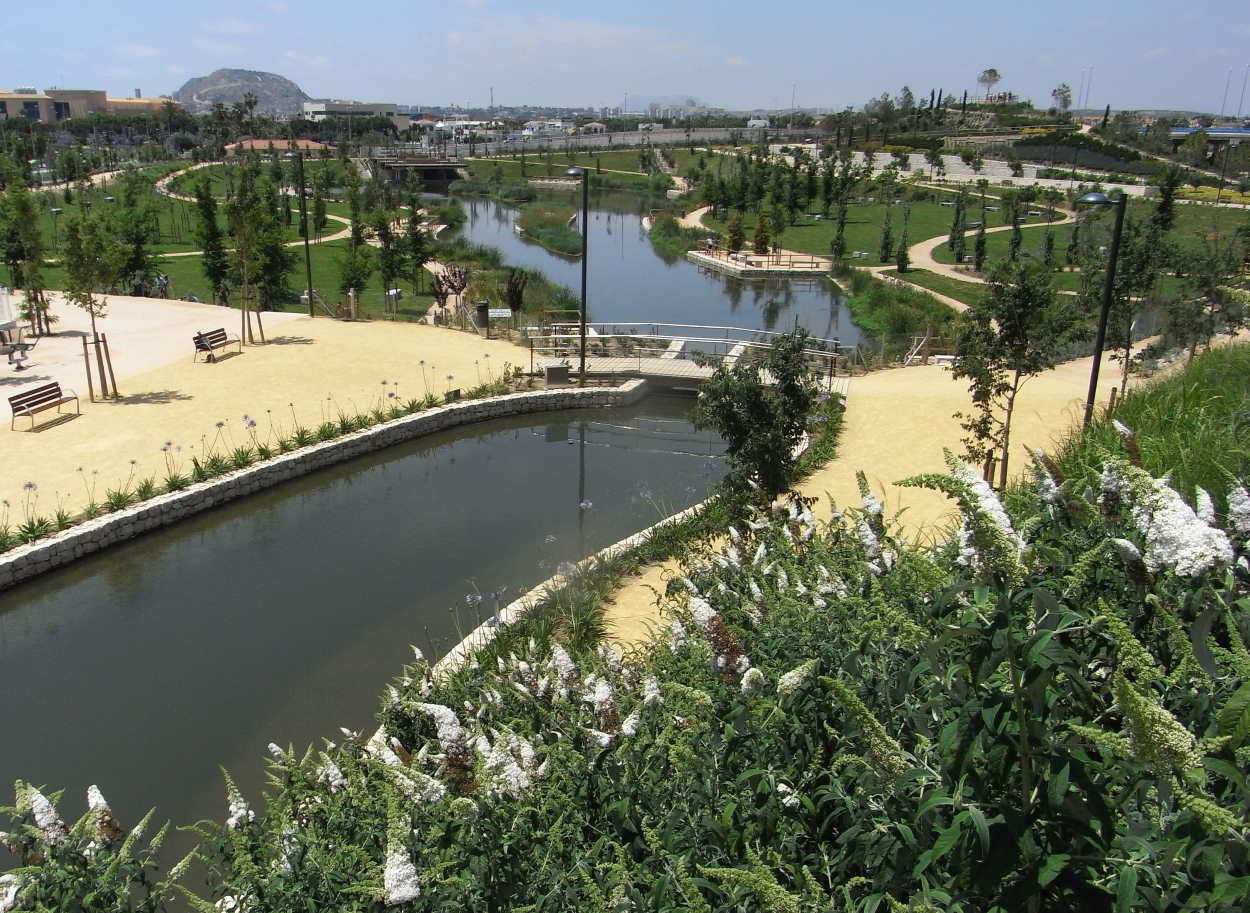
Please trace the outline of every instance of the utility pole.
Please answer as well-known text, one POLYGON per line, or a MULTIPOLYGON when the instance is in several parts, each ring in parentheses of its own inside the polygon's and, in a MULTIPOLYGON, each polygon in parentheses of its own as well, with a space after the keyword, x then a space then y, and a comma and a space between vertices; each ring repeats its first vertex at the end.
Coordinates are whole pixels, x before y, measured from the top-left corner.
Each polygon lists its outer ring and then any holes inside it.
POLYGON ((297 152, 299 191, 300 221, 304 249, 306 272, 306 289, 308 297, 308 307, 309 317, 315 317, 310 255, 309 224, 306 197, 304 163, 302 150, 297 152))

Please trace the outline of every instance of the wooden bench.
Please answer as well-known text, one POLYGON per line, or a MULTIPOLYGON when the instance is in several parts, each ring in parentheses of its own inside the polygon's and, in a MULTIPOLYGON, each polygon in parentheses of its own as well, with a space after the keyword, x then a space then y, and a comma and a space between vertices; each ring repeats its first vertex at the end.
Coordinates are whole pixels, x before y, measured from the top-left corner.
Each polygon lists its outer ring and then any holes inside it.
POLYGON ((241 353, 241 343, 239 339, 228 335, 223 327, 212 331, 202 331, 193 335, 193 342, 195 346, 195 351, 193 355, 193 362, 198 358, 199 354, 206 353, 206 362, 215 362, 215 351, 234 343, 241 353))
POLYGON ((55 407, 60 414, 60 405, 73 401, 76 405, 77 414, 82 414, 77 395, 71 390, 64 392, 58 382, 53 382, 7 398, 12 411, 11 430, 15 430, 16 418, 20 415, 30 416, 32 431, 35 426, 34 414, 55 407))

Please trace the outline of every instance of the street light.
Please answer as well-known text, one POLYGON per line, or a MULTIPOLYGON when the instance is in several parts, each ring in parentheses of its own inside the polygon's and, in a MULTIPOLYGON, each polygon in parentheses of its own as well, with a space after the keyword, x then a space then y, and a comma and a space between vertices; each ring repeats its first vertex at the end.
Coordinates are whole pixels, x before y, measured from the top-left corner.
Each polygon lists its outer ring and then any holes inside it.
POLYGON ((1092 362, 1089 388, 1084 412, 1083 427, 1088 426, 1092 418, 1097 389, 1101 361, 1112 300, 1115 276, 1127 199, 1127 195, 1122 192, 1117 201, 1100 192, 1092 192, 1081 196, 1077 202, 1086 205, 1116 205, 1114 228, 1107 266, 1092 362))
POLYGON ((586 377, 587 293, 587 257, 588 235, 588 171, 580 168, 570 168, 565 172, 567 176, 580 178, 582 187, 581 232, 582 239, 581 260, 581 286, 579 324, 580 346, 579 386, 585 386, 586 377))

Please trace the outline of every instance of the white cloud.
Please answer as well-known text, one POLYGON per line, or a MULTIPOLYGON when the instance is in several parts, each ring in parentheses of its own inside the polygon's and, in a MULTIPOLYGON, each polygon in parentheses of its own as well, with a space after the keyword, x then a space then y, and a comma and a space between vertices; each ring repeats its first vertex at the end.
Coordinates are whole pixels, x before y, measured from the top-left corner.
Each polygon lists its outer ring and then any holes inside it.
POLYGON ((747 64, 746 59, 740 56, 727 56, 724 61, 726 65, 737 67, 744 66, 747 64))
POLYGON ((486 0, 457 0, 457 3, 461 6, 473 9, 478 9, 484 7, 486 4, 486 0))
POLYGON ((186 68, 179 65, 170 64, 165 67, 166 71, 171 74, 178 75, 188 72, 186 68))
POLYGON ((457 31, 449 31, 446 35, 446 44, 450 47, 459 47, 463 45, 465 41, 465 37, 464 33, 457 31))
POLYGON ((265 4, 270 11, 277 13, 284 13, 290 10, 289 4, 280 0, 274 0, 274 2, 270 2, 265 4))
POLYGON ((117 53, 122 56, 141 58, 158 56, 162 53, 157 49, 147 45, 134 43, 121 45, 117 50, 117 53))
POLYGON ((191 43, 195 48, 208 53, 223 56, 236 56, 242 54, 243 48, 236 44, 219 40, 200 37, 192 39, 191 43))
POLYGON ((1170 52, 1170 49, 1166 47, 1156 47, 1146 51, 1142 56, 1146 59, 1160 59, 1169 56, 1170 52))
POLYGON ((204 23, 201 28, 210 33, 224 35, 246 35, 255 33, 258 29, 254 23, 236 18, 225 18, 204 23))

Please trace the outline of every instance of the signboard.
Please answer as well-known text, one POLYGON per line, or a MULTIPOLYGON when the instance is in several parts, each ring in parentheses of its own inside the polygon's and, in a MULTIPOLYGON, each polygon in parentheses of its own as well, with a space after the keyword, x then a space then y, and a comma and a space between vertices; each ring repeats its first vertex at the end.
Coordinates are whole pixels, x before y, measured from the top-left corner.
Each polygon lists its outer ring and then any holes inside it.
POLYGON ((488 308, 488 315, 489 319, 511 319, 513 314, 512 310, 508 308, 488 308))

